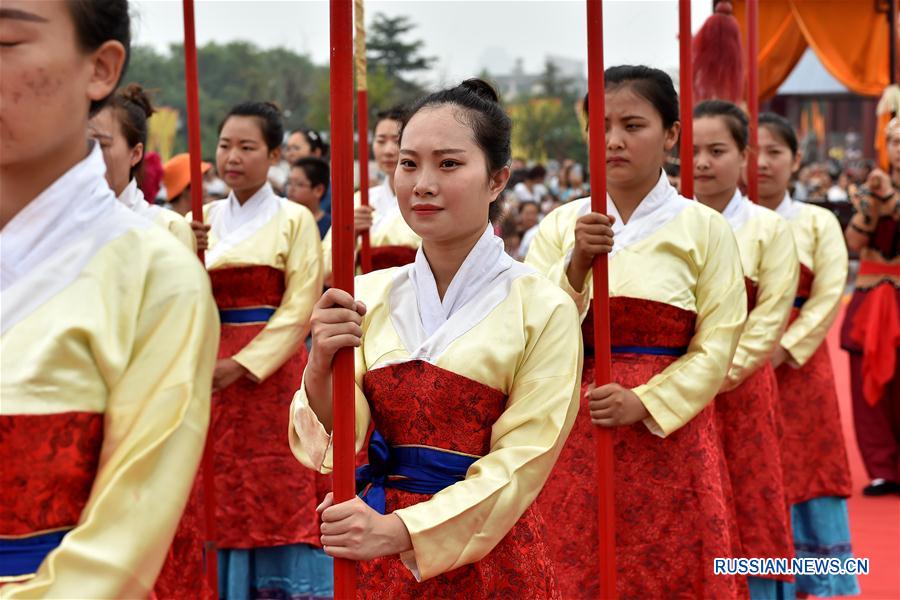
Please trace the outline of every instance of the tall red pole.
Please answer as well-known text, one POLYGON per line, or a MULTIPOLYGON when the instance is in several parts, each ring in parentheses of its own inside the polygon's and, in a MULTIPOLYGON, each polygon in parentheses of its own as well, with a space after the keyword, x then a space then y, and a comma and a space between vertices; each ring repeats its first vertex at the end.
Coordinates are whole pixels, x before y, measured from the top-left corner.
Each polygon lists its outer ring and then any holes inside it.
MULTIPOLYGON (((368 131, 367 73, 364 9, 364 0, 354 0, 355 15, 355 60, 357 87, 357 110, 358 154, 360 181, 360 200, 362 206, 369 206, 368 196, 369 192, 368 131)), ((365 231, 361 235, 360 262, 363 274, 372 271, 371 247, 369 231, 365 231)))
POLYGON ((749 131, 749 148, 747 170, 748 197, 754 202, 758 202, 758 129, 759 107, 758 76, 758 58, 759 0, 747 0, 746 8, 747 22, 747 51, 748 93, 749 131))
MULTIPOLYGON (((589 161, 591 177, 591 211, 607 215, 605 113, 602 0, 587 0, 588 77, 590 106, 589 117, 589 161)), ((599 551, 598 555, 601 597, 605 599, 616 598, 615 522, 612 433, 609 429, 597 427, 594 431, 597 440, 598 490, 599 551)), ((611 382, 611 347, 609 323, 608 259, 604 253, 596 257, 592 266, 593 282, 594 343, 595 355, 595 385, 600 386, 611 382)))
POLYGON ((691 0, 679 0, 679 68, 680 114, 681 126, 679 159, 680 167, 681 195, 688 198, 693 198, 693 134, 692 130, 693 92, 693 65, 691 44, 692 40, 691 5, 691 0))
MULTIPOLYGON (((332 230, 333 278, 334 286, 354 295, 353 161, 353 25, 351 0, 330 0, 330 103, 333 195, 332 216, 332 230)), ((348 347, 338 351, 333 360, 333 399, 334 499, 336 503, 351 500, 355 494, 355 469, 354 358, 353 349, 348 347)), ((354 598, 356 594, 356 577, 355 562, 344 559, 334 559, 334 598, 354 598)))
MULTIPOLYGON (((190 161, 192 219, 203 223, 202 205, 203 183, 202 185, 199 91, 194 11, 193 0, 183 0, 184 53, 185 63, 185 82, 187 105, 188 142, 190 161)), ((218 600, 218 579, 215 510, 215 493, 211 443, 213 436, 207 435, 201 466, 201 476, 203 483, 206 540, 204 545, 206 574, 209 591, 213 600, 218 600)), ((204 261, 204 252, 201 248, 198 252, 199 260, 204 261)))

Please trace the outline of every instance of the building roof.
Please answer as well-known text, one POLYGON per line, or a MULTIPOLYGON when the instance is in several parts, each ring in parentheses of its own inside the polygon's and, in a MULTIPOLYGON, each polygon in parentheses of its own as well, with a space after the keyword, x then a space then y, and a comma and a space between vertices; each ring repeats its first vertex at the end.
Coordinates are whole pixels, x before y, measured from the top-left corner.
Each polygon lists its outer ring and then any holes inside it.
POLYGON ((800 60, 787 78, 777 90, 777 95, 810 95, 833 94, 851 94, 850 90, 829 73, 811 48, 807 48, 800 60))

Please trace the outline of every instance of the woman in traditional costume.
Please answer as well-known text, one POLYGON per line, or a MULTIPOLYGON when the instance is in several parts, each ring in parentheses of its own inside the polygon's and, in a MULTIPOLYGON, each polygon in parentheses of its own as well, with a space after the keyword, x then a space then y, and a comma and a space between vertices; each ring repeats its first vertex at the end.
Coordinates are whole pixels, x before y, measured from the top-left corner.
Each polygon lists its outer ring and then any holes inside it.
POLYGON ((117 86, 129 53, 130 29, 127 1, 101 2, 4 2, 0 11, 3 70, 0 79, 0 171, 4 195, 0 211, 0 321, 0 397, 0 488, 3 494, 0 525, 0 595, 4 598, 145 598, 151 593, 190 491, 206 437, 218 322, 208 279, 199 262, 168 233, 120 204, 104 176, 107 170, 99 144, 87 138, 89 115, 98 113, 117 86))
POLYGON ((313 307, 322 290, 321 245, 315 219, 307 208, 275 195, 267 179, 268 167, 277 162, 283 134, 281 113, 270 103, 251 102, 235 106, 221 123, 216 158, 216 168, 232 191, 227 198, 204 205, 204 224, 209 230, 205 259, 222 322, 222 333, 213 383, 215 389, 211 430, 215 472, 216 540, 220 549, 219 572, 220 596, 227 598, 274 595, 325 597, 332 595, 331 561, 320 549, 317 514, 317 473, 297 464, 282 437, 288 425, 288 409, 307 360, 305 340, 313 307))
POLYGON ((723 385, 746 315, 746 293, 737 245, 727 221, 716 211, 679 196, 662 170, 666 155, 679 140, 679 100, 668 74, 643 66, 618 66, 606 70, 606 167, 610 217, 590 212, 590 198, 573 201, 544 218, 526 260, 572 296, 583 315, 586 352, 582 407, 572 435, 538 503, 544 515, 554 518, 553 554, 565 598, 596 598, 599 589, 596 443, 593 432, 596 426, 610 428, 614 436, 617 581, 620 598, 696 597, 729 598, 747 592, 744 581, 712 574, 712 558, 732 555, 734 525, 726 498, 730 491, 711 401, 723 385), (609 260, 613 383, 594 389, 590 268, 595 257, 615 233, 609 260))
POLYGON ((552 467, 575 418, 581 360, 577 312, 569 298, 539 274, 507 256, 489 221, 500 211, 496 201, 509 177, 511 123, 489 85, 472 79, 418 100, 402 130, 399 166, 394 180, 403 217, 424 241, 413 264, 360 276, 356 281, 357 299, 338 289, 327 290, 313 314, 313 347, 303 384, 293 400, 290 442, 297 458, 309 467, 331 470, 331 360, 339 347, 356 346, 356 442, 361 448, 370 424, 374 427, 368 449, 369 461, 356 476, 364 497, 334 505, 330 494, 322 506, 322 543, 331 556, 358 560, 359 598, 561 598, 543 532, 543 520, 532 505, 552 467))
MULTIPOLYGON (((793 552, 789 519, 785 500, 779 443, 781 428, 777 381, 769 358, 777 345, 789 317, 798 280, 799 266, 792 235, 786 221, 775 212, 755 204, 741 193, 738 186, 747 158, 748 118, 735 104, 720 100, 708 100, 696 105, 693 116, 694 184, 696 200, 722 213, 732 228, 738 242, 746 287, 749 314, 722 389, 715 401, 715 410, 732 486, 741 546, 741 556, 751 558, 792 558, 793 552)), ((764 577, 750 576, 748 580, 751 597, 763 600, 777 597, 782 581, 791 581, 788 576, 764 577)))
MULTIPOLYGON (((792 174, 799 166, 800 157, 796 135, 788 122, 777 114, 762 114, 759 123, 759 204, 775 211, 789 222, 800 264, 800 277, 789 324, 771 358, 778 382, 784 434, 781 445, 785 493, 790 506, 795 551, 799 558, 849 558, 851 554, 846 498, 851 494, 850 473, 841 423, 834 377, 825 338, 836 317, 847 278, 848 256, 841 229, 836 217, 829 210, 792 200, 788 188, 792 174)), ((797 575, 796 582, 797 591, 818 596, 851 595, 859 592, 855 575, 797 575)))

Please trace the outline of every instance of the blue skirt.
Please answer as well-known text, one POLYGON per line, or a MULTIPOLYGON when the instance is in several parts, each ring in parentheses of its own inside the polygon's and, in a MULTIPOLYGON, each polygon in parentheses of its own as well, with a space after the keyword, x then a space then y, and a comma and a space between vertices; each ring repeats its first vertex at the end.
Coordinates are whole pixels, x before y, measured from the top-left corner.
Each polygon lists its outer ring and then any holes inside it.
MULTIPOLYGON (((791 515, 795 549, 797 558, 835 558, 843 561, 852 558, 848 512, 845 499, 836 497, 819 497, 791 506, 791 515)), ((801 592, 820 597, 858 595, 860 591, 856 575, 824 575, 797 575, 795 584, 786 584, 788 591, 788 598, 795 597, 795 591, 788 588, 796 586, 796 592, 801 592)))
POLYGON ((218 551, 218 582, 220 599, 227 600, 275 599, 280 600, 315 600, 333 597, 333 560, 321 549, 305 544, 293 544, 283 546, 242 549, 224 549, 218 551))

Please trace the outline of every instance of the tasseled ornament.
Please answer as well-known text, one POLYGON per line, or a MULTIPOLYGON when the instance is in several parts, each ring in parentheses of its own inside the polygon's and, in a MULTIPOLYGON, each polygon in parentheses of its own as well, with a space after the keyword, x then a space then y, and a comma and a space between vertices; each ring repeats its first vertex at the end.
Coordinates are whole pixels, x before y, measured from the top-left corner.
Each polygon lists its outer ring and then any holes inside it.
POLYGON ((740 27, 738 21, 733 15, 733 8, 731 2, 721 0, 715 6, 715 12, 707 19, 692 41, 694 102, 716 98, 738 103, 743 96, 744 80, 744 68, 740 27))

